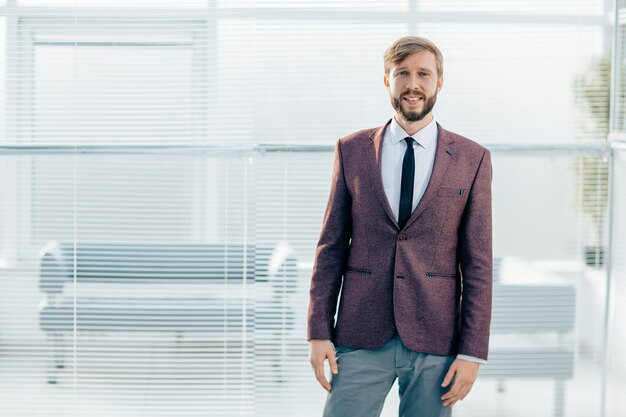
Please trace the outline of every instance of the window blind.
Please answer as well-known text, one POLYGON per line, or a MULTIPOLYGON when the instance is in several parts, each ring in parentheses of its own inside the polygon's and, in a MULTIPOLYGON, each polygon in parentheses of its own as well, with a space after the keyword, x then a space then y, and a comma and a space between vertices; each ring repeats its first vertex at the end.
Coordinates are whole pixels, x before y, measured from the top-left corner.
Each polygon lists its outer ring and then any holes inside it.
MULTIPOLYGON (((611 38, 606 5, 588 0, 535 2, 507 1, 365 1, 102 1, 19 0, 0 5, 0 95, 0 415, 269 416, 320 415, 325 397, 310 368, 305 337, 309 279, 330 183, 334 144, 338 138, 358 129, 382 125, 393 115, 383 83, 382 52, 394 39, 409 33, 431 38, 444 53, 444 86, 433 113, 442 126, 489 147, 494 159, 494 284, 498 285, 491 358, 469 398, 458 406, 458 415, 597 415, 602 396, 606 282, 608 244, 619 245, 620 229, 611 229, 609 192, 610 156, 608 149, 611 38)), ((397 394, 391 392, 381 415, 397 415, 397 394)))

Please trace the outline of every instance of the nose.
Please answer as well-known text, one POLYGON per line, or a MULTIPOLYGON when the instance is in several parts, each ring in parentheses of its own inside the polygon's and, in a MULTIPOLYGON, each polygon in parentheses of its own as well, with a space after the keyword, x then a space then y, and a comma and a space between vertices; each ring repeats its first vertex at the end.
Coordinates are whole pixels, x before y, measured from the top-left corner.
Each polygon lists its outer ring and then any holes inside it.
POLYGON ((419 76, 416 74, 412 74, 409 79, 409 81, 407 87, 410 90, 417 90, 420 85, 420 83, 419 76))

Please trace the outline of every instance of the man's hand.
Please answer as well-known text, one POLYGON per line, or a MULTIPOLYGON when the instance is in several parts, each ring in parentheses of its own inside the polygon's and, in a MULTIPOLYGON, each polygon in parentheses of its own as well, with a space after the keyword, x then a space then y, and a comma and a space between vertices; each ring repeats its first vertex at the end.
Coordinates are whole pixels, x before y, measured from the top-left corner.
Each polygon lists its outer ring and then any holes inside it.
POLYGON ((338 374, 338 368, 335 356, 335 351, 332 342, 329 340, 322 340, 312 339, 310 342, 310 361, 316 378, 322 387, 329 392, 331 391, 331 385, 326 378, 324 371, 324 361, 328 359, 332 374, 338 374))
POLYGON ((454 382, 450 390, 445 394, 441 398, 444 403, 444 406, 453 405, 458 401, 464 399, 470 391, 477 377, 479 366, 480 364, 478 363, 457 358, 450 367, 445 377, 441 386, 444 387, 448 386, 454 377, 454 382))

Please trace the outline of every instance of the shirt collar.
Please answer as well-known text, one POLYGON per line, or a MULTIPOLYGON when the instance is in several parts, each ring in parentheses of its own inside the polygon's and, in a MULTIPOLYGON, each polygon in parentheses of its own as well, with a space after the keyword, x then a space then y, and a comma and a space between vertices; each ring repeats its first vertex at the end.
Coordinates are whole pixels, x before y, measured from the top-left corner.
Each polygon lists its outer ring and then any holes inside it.
MULTIPOLYGON (((432 145, 436 143, 437 135, 437 127, 435 118, 433 114, 432 121, 419 131, 412 135, 413 138, 418 144, 427 149, 432 145)), ((388 132, 389 138, 394 145, 404 140, 407 136, 411 136, 402 128, 396 120, 394 115, 390 124, 388 132)))

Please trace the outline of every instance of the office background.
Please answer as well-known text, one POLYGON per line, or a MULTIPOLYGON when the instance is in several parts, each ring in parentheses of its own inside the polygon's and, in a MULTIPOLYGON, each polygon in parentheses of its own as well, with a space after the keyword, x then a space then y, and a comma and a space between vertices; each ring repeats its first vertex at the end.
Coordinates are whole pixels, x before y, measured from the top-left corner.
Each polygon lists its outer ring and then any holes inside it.
MULTIPOLYGON (((575 0, 299 1, 273 0, 127 0, 5 0, 0 3, 0 291, 0 416, 319 416, 326 396, 309 366, 305 327, 310 271, 330 184, 334 142, 354 130, 382 125, 393 115, 383 83, 382 51, 398 37, 412 33, 435 41, 444 54, 444 84, 433 113, 442 126, 487 146, 493 154, 494 278, 496 289, 490 363, 482 368, 470 397, 455 406, 453 416, 626 416, 626 328, 620 320, 626 313, 626 142, 623 26, 626 22, 624 1, 575 0)), ((382 416, 397 416, 397 386, 391 388, 382 416)))

